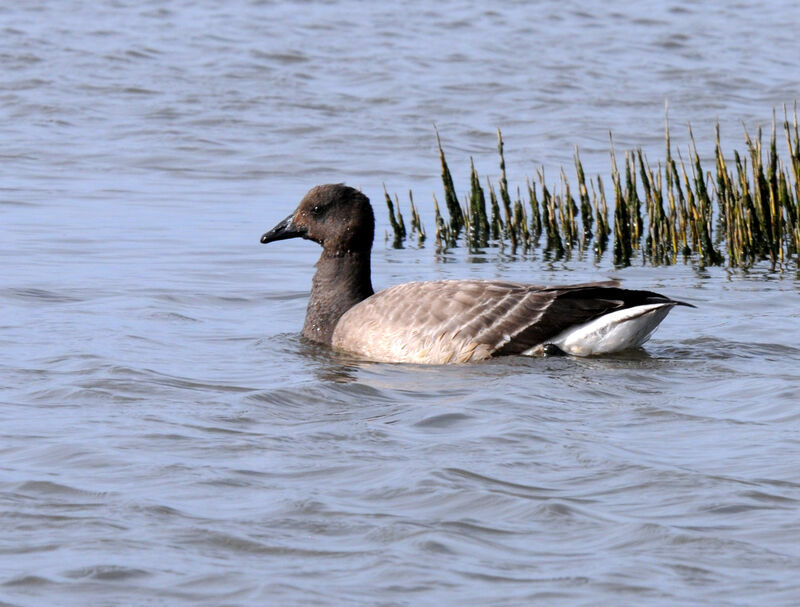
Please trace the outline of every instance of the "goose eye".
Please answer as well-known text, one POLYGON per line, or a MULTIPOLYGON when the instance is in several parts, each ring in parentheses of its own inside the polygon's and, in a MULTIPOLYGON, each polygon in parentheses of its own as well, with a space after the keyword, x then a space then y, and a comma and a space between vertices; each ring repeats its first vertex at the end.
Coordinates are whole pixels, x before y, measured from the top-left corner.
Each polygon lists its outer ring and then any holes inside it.
POLYGON ((321 205, 315 205, 311 210, 311 214, 314 216, 320 216, 323 212, 323 206, 321 205))

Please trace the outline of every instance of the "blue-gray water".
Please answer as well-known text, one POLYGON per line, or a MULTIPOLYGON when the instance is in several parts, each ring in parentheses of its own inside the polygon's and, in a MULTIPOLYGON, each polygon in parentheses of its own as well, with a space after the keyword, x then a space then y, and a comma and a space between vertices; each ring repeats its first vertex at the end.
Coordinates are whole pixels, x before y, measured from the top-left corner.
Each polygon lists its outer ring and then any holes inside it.
POLYGON ((307 344, 298 337, 318 248, 304 241, 259 245, 259 235, 287 214, 311 185, 337 180, 361 187, 378 205, 379 235, 386 229, 381 183, 403 196, 410 187, 425 209, 439 187, 433 123, 439 126, 459 188, 464 186, 471 155, 481 172, 497 176, 494 130, 503 128, 510 181, 517 185, 543 165, 553 181, 578 145, 589 174, 608 172, 608 130, 620 151, 641 144, 652 163, 663 157, 664 102, 668 101, 675 142, 685 146, 688 123, 706 154, 718 119, 726 149, 742 148, 742 124, 752 131, 800 96, 800 11, 795 3, 665 2, 494 2, 489 10, 469 3, 253 2, 11 2, 0 7, 0 594, 1 605, 795 605, 800 603, 800 278, 763 267, 749 273, 687 267, 613 269, 608 259, 557 263, 454 251, 438 258, 431 249, 394 251, 379 238, 373 255, 376 288, 408 280, 473 276, 551 283, 618 277, 629 286, 654 289, 699 307, 674 310, 645 351, 602 359, 505 359, 461 367, 420 367, 359 362, 307 344))

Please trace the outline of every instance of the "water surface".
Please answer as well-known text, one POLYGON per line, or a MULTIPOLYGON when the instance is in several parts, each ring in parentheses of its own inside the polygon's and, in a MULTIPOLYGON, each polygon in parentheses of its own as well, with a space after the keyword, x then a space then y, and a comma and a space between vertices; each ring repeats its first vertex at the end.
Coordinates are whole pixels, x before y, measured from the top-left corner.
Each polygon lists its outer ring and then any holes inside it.
POLYGON ((794 605, 800 600, 799 478, 800 281, 791 271, 761 267, 745 272, 678 266, 613 268, 608 259, 515 259, 506 252, 392 250, 378 237, 373 261, 376 288, 410 280, 475 277, 554 283, 615 277, 698 305, 674 310, 644 350, 600 359, 504 359, 457 368, 368 363, 330 352, 299 339, 317 247, 305 241, 259 246, 259 235, 287 214, 312 184, 337 181, 361 187, 378 205, 379 235, 386 229, 381 184, 403 195, 410 187, 424 207, 439 187, 433 123, 440 129, 459 188, 464 186, 471 155, 481 172, 496 176, 495 128, 504 129, 509 179, 519 185, 542 164, 553 180, 579 145, 588 173, 608 171, 608 130, 620 150, 641 145, 652 161, 662 158, 664 106, 668 100, 675 141, 684 145, 690 122, 704 154, 712 148, 715 119, 729 147, 742 148, 742 123, 751 131, 798 97, 798 8, 793 4, 606 2, 602 11, 579 2, 495 3, 490 10, 463 2, 406 3, 401 7, 353 2, 103 3, 27 3, 0 9, 0 176, 0 581, 0 605, 439 605, 443 604, 794 605))

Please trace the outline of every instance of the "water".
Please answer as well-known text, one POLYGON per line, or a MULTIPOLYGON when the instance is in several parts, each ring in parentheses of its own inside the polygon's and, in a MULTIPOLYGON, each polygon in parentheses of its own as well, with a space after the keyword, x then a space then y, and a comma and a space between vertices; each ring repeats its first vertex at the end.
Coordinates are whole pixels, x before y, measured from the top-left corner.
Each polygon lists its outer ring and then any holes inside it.
MULTIPOLYGON (((503 128, 510 179, 516 185, 542 164, 553 178, 579 145, 588 173, 608 172, 608 129, 620 149, 641 144, 652 161, 662 158, 664 105, 668 100, 675 140, 684 145, 689 122, 705 154, 713 144, 713 124, 718 118, 727 148, 742 147, 741 124, 752 130, 798 97, 799 11, 794 4, 605 3, 603 10, 573 2, 495 3, 489 10, 458 2, 396 6, 357 3, 79 3, 21 3, 0 8, 0 176, 0 557, 0 605, 437 605, 441 604, 792 605, 800 602, 799 362, 799 277, 762 267, 748 273, 689 267, 612 269, 608 260, 562 262, 415 249, 392 251, 378 238, 373 261, 376 288, 408 280, 471 276, 553 283, 615 277, 698 305, 674 310, 645 351, 591 360, 510 358, 462 367, 429 368, 361 362, 305 343, 298 337, 317 249, 305 241, 259 246, 259 235, 287 214, 311 185, 338 180, 359 186, 379 204, 383 184, 402 195, 411 187, 424 207, 439 188, 433 123, 441 132, 459 188, 465 182, 470 155, 482 173, 497 175, 494 128, 503 128)), ((388 226, 379 205, 379 235, 388 226)))

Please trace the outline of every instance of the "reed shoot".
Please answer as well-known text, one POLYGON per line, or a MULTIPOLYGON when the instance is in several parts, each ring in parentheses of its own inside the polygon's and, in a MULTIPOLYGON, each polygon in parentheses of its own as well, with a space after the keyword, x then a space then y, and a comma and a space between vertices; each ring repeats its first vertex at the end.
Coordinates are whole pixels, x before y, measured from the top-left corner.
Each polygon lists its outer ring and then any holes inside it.
MULTIPOLYGON (((789 160, 784 161, 778 151, 778 123, 774 116, 768 144, 765 148, 760 128, 754 138, 745 130, 745 153, 724 154, 717 124, 713 170, 704 169, 690 128, 686 162, 680 149, 674 157, 668 121, 665 128, 666 159, 653 165, 640 149, 626 152, 619 162, 611 139, 610 156, 614 223, 609 224, 609 205, 602 177, 587 180, 577 147, 573 155, 577 187, 573 188, 563 168, 556 182, 549 182, 542 167, 536 171, 536 179, 525 179, 525 188, 516 188, 513 199, 507 178, 502 135, 498 129, 499 177, 495 183, 488 177, 482 182, 470 158, 469 188, 462 205, 458 198, 438 132, 436 133, 447 218, 443 216, 434 194, 435 243, 438 250, 465 246, 472 250, 508 246, 513 256, 539 250, 551 259, 569 258, 593 250, 596 261, 604 256, 613 237, 612 256, 615 266, 630 266, 637 258, 652 265, 670 265, 680 260, 702 266, 723 265, 746 268, 765 260, 774 267, 799 266, 800 238, 800 140, 796 103, 791 122, 785 110, 782 129, 789 160)), ((397 196, 393 200, 384 187, 394 247, 400 247, 408 237, 414 237, 421 247, 427 236, 410 191, 409 198, 411 221, 407 232, 397 196)))

